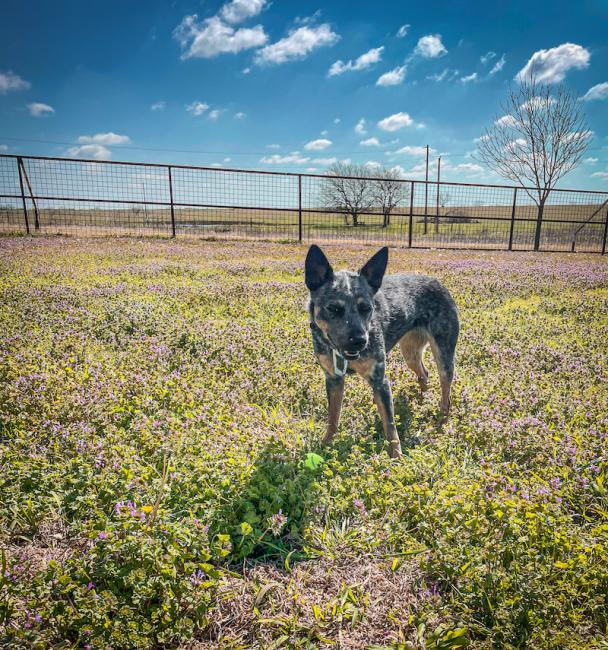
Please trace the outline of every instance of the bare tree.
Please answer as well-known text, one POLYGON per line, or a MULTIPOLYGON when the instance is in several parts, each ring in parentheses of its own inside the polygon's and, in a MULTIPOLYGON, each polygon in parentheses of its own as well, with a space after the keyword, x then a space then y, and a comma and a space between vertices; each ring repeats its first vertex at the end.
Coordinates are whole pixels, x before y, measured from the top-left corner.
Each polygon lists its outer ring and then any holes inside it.
POLYGON ((369 210, 373 202, 373 197, 370 191, 369 170, 361 165, 342 163, 335 163, 327 169, 327 179, 323 181, 321 189, 321 200, 324 207, 333 209, 344 214, 345 225, 348 225, 348 216, 350 215, 354 227, 359 226, 359 215, 363 212, 369 210))
POLYGON ((478 143, 478 158, 497 173, 524 186, 532 184, 535 189, 526 191, 538 208, 534 250, 539 249, 544 206, 557 181, 579 164, 586 149, 591 135, 577 100, 563 87, 557 87, 553 93, 548 84, 538 82, 533 78, 523 79, 516 89, 510 88, 506 101, 501 106, 503 113, 487 130, 478 143))
POLYGON ((378 206, 383 214, 383 223, 382 227, 385 228, 389 226, 392 212, 409 198, 409 187, 407 183, 402 180, 399 174, 396 170, 381 167, 374 170, 372 174, 371 191, 374 207, 378 206))

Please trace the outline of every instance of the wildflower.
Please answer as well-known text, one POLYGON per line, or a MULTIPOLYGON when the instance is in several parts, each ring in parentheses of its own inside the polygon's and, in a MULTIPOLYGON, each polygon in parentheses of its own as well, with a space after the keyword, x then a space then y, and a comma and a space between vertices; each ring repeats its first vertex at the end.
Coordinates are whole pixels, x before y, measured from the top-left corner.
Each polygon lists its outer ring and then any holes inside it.
POLYGON ((283 514, 281 508, 278 512, 270 517, 270 528, 274 536, 278 536, 281 532, 287 522, 287 517, 283 514))
POLYGON ((103 540, 105 540, 107 537, 107 532, 103 531, 100 531, 98 535, 98 539, 103 540))
POLYGON ((366 511, 365 506, 362 500, 355 498, 353 502, 354 507, 358 510, 361 516, 365 516, 366 515, 366 511))

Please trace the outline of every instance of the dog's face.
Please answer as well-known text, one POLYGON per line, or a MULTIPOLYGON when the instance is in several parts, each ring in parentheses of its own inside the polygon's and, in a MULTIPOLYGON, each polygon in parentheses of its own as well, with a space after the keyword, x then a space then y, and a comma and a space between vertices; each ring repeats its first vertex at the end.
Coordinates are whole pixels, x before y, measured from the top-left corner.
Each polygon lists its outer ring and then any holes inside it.
POLYGON ((344 271, 334 272, 328 260, 319 247, 312 245, 308 252, 305 265, 305 282, 311 294, 315 322, 333 346, 347 359, 357 359, 367 346, 374 308, 374 296, 381 285, 388 261, 388 248, 384 247, 373 256, 358 273, 344 271))

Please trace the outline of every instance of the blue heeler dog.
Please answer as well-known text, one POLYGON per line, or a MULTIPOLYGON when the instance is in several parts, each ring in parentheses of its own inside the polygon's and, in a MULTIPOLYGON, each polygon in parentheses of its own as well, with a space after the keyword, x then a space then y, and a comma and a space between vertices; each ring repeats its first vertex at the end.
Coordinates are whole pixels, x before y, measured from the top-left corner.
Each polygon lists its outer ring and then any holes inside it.
POLYGON ((428 387, 428 374, 423 362, 423 351, 429 344, 438 368, 441 387, 441 411, 446 416, 450 407, 450 390, 454 372, 454 355, 459 332, 459 322, 457 308, 449 292, 435 279, 422 275, 403 274, 384 276, 388 261, 388 248, 382 248, 357 273, 346 271, 335 272, 319 246, 311 245, 305 263, 305 281, 310 293, 309 309, 314 351, 325 373, 329 407, 327 431, 323 443, 329 443, 337 431, 343 398, 345 374, 358 373, 366 379, 374 391, 374 399, 381 417, 390 455, 395 458, 401 454, 401 446, 394 422, 394 412, 390 384, 386 375, 386 355, 398 342, 406 364, 416 373, 422 392, 428 387))

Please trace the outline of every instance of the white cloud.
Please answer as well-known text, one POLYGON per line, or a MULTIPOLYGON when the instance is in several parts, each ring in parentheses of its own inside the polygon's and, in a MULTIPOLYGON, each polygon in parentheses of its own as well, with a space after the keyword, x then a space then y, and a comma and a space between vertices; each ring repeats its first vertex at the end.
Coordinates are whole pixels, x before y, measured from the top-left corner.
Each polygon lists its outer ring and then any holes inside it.
POLYGON ((405 77, 407 66, 403 65, 395 68, 389 72, 385 73, 378 78, 376 85, 381 86, 389 86, 398 85, 402 83, 405 77))
MULTIPOLYGON (((413 146, 407 145, 394 152, 394 154, 404 154, 408 155, 419 156, 426 155, 426 147, 422 146, 413 146)), ((429 148, 429 154, 431 155, 436 153, 436 150, 429 148)))
POLYGON ((541 109, 546 108, 550 105, 555 103, 555 99, 551 97, 543 97, 537 96, 521 104, 520 108, 525 110, 536 109, 541 109))
POLYGON ((307 167, 305 170, 306 172, 313 173, 319 170, 318 169, 317 167, 307 167))
POLYGON ((215 162, 211 164, 211 167, 220 168, 224 166, 222 165, 224 164, 215 162))
POLYGON ((231 162, 231 158, 229 157, 225 157, 223 160, 224 164, 225 163, 231 162))
POLYGON ((112 145, 129 144, 131 141, 129 137, 125 135, 121 135, 111 132, 100 133, 90 136, 83 135, 78 137, 77 142, 81 144, 112 145))
POLYGON ((526 139, 522 138, 518 138, 508 143, 507 144, 505 148, 508 149, 516 149, 520 147, 524 147, 528 144, 527 143, 526 139))
POLYGON ((414 121, 406 112, 399 112, 383 119, 378 122, 378 127, 386 131, 392 132, 408 126, 413 125, 414 121))
POLYGON ((384 48, 383 46, 371 49, 358 57, 353 63, 352 59, 345 63, 341 60, 338 60, 333 63, 328 72, 328 77, 336 76, 348 71, 359 71, 367 68, 381 60, 381 56, 384 48))
POLYGON ((225 23, 216 15, 197 23, 197 14, 185 16, 179 26, 174 30, 173 34, 184 50, 181 59, 198 58, 211 58, 223 53, 237 53, 243 50, 263 46, 267 41, 267 37, 262 26, 258 25, 252 28, 245 28, 235 29, 225 23))
POLYGON ((111 159, 111 151, 105 146, 98 144, 87 144, 85 145, 76 147, 72 147, 66 151, 66 155, 70 157, 81 158, 86 158, 98 160, 111 159))
POLYGON ((472 74, 465 76, 461 77, 460 80, 461 82, 466 83, 476 81, 478 76, 476 72, 473 72, 472 74))
POLYGON ((38 102, 34 102, 27 105, 27 107, 31 115, 35 117, 41 117, 47 115, 51 115, 55 113, 54 108, 47 104, 42 103, 38 102))
POLYGON ((337 117, 335 119, 334 117, 334 121, 333 119, 334 124, 339 124, 341 122, 341 118, 337 117))
POLYGON ((355 132, 360 135, 365 135, 367 134, 367 130, 365 128, 366 120, 363 118, 361 118, 354 128, 355 132))
POLYGON ((7 145, 3 144, 1 144, 0 147, 0 151, 6 151, 10 148, 7 145))
POLYGON ((260 161, 261 163, 270 164, 292 164, 294 163, 299 164, 308 162, 311 158, 301 156, 298 152, 294 152, 288 155, 282 156, 278 154, 274 154, 271 156, 266 156, 261 158, 260 161))
POLYGON ((590 175, 593 177, 601 178, 603 180, 608 180, 608 172, 595 172, 590 175))
POLYGON ((327 131, 329 130, 324 130, 319 133, 323 136, 327 136, 329 132, 327 131))
POLYGON ((379 140, 375 137, 370 137, 370 138, 360 141, 360 145, 365 146, 380 146, 380 144, 379 140))
POLYGON ((512 115, 508 114, 497 119, 495 122, 496 125, 511 127, 512 128, 516 126, 518 122, 512 115))
POLYGON ((399 29, 396 34, 397 39, 398 38, 404 38, 407 34, 411 25, 409 24, 403 24, 399 29))
POLYGON ((257 65, 270 64, 280 64, 294 60, 303 59, 314 50, 321 47, 334 45, 340 38, 327 23, 314 27, 304 26, 289 32, 288 36, 272 44, 265 46, 256 53, 254 61, 257 65))
POLYGON ((281 148, 281 145, 277 144, 270 144, 266 145, 266 148, 271 149, 272 149, 276 150, 281 148))
POLYGON ((581 100, 586 101, 599 100, 603 100, 608 98, 608 82, 604 82, 593 86, 581 97, 581 100))
POLYGON ((420 38, 414 50, 414 54, 426 58, 438 58, 448 53, 442 42, 440 33, 435 35, 427 35, 420 38))
POLYGON ((205 102, 195 101, 190 104, 186 105, 186 111, 190 112, 193 116, 199 116, 209 109, 209 105, 205 102))
POLYGON ((220 13, 226 22, 233 23, 238 23, 257 15, 263 10, 266 4, 266 0, 231 0, 221 8, 220 13))
POLYGON ((150 110, 155 111, 163 111, 166 107, 166 103, 163 99, 151 105, 150 110))
POLYGON ((251 68, 249 67, 247 67, 242 70, 242 73, 246 75, 251 73, 251 68))
POLYGON ((234 114, 234 119, 240 120, 245 119, 246 115, 246 113, 242 112, 238 112, 234 114))
POLYGON ((536 51, 523 68, 517 74, 515 79, 521 82, 533 76, 538 82, 559 83, 564 79, 567 72, 572 69, 583 69, 588 67, 590 58, 590 52, 579 44, 565 43, 554 48, 536 51))
POLYGON ((474 163, 460 163, 452 168, 454 171, 467 173, 470 174, 484 174, 484 168, 478 164, 474 163))
POLYGON ((489 72, 489 75, 492 76, 501 71, 505 64, 506 60, 504 53, 498 61, 497 61, 489 72))
POLYGON ((380 168, 382 166, 379 162, 370 160, 365 163, 365 166, 373 170, 380 168))
POLYGON ((325 158, 316 158, 311 161, 311 162, 316 164, 331 165, 336 163, 338 158, 334 157, 327 157, 325 158))
POLYGON ((426 78, 433 81, 440 82, 447 80, 449 81, 455 78, 459 74, 459 70, 455 69, 446 68, 439 73, 427 76, 426 78))
POLYGON ((324 150, 332 145, 332 141, 328 139, 316 139, 305 144, 303 149, 310 151, 319 151, 324 150))
POLYGON ((11 70, 0 74, 0 94, 6 94, 9 92, 29 89, 31 85, 28 81, 24 80, 20 76, 15 74, 11 70))
POLYGON ((208 119, 214 121, 218 119, 220 115, 221 111, 218 109, 214 109, 210 111, 208 115, 208 119))
POLYGON ((492 51, 488 51, 486 54, 480 57, 480 60, 483 65, 485 65, 490 61, 496 57, 497 55, 496 53, 492 51))
POLYGON ((584 158, 583 162, 589 164, 595 164, 600 161, 599 160, 599 159, 594 157, 590 157, 585 159, 584 158))

